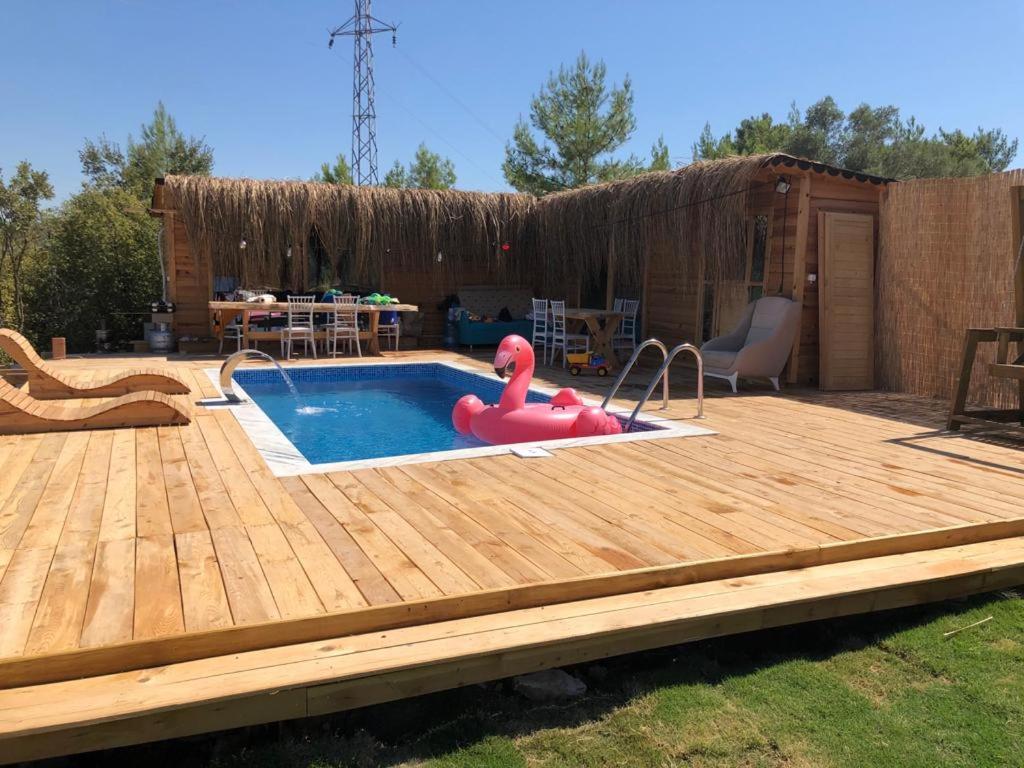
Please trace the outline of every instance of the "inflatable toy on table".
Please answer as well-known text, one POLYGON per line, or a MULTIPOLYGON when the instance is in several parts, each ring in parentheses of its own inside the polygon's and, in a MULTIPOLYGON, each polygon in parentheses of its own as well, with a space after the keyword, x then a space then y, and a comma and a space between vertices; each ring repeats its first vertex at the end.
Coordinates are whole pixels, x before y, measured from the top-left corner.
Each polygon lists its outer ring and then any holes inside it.
POLYGON ((486 406, 476 395, 466 395, 459 399, 452 411, 453 425, 460 434, 471 434, 490 445, 617 434, 622 432, 620 421, 597 406, 586 406, 573 388, 559 390, 547 403, 526 403, 526 397, 535 367, 534 353, 529 343, 517 334, 504 337, 498 348, 494 362, 495 372, 502 378, 511 373, 498 404, 486 406))

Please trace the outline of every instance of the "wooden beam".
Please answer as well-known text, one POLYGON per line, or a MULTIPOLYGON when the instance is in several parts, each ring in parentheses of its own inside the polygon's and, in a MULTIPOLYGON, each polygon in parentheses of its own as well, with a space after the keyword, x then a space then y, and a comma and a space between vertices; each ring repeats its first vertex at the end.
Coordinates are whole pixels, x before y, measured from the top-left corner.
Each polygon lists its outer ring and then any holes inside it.
MULTIPOLYGON (((811 175, 805 172, 801 178, 799 188, 794 253, 792 299, 802 304, 806 280, 806 261, 811 195, 811 175)), ((795 384, 798 379, 799 357, 803 327, 803 312, 802 309, 800 327, 795 338, 789 361, 787 379, 788 383, 795 384)), ((783 265, 786 259, 783 252, 783 265)))
POLYGON ((609 253, 607 267, 606 292, 606 309, 610 311, 613 307, 615 292, 615 277, 616 267, 615 238, 614 231, 610 234, 609 249, 609 253))
MULTIPOLYGON (((163 235, 164 239, 163 246, 164 274, 167 286, 161 286, 162 291, 165 287, 167 299, 173 304, 178 305, 177 290, 177 274, 175 249, 176 245, 174 230, 175 230, 176 215, 174 211, 166 211, 163 217, 163 235)), ((177 312, 171 319, 171 329, 176 337, 178 329, 177 312)))
POLYGON ((1022 208, 1024 208, 1024 187, 1017 186, 1011 188, 1011 225, 1013 254, 1014 274, 1013 282, 1014 288, 1015 323, 1019 327, 1024 326, 1024 226, 1022 226, 1022 208))
POLYGON ((768 552, 662 566, 437 598, 430 598, 302 618, 256 623, 44 655, 12 658, 0 662, 0 689, 108 674, 211 657, 430 623, 643 591, 851 561, 990 541, 1013 536, 1024 536, 1024 518, 960 525, 928 531, 830 543, 805 549, 768 552))
POLYGON ((1019 539, 819 568, 605 599, 471 620, 454 626, 444 623, 352 638, 347 641, 294 646, 227 659, 207 659, 175 667, 73 681, 39 689, 26 688, 0 693, 0 763, 19 762, 305 716, 315 716, 537 670, 701 639, 807 621, 902 607, 1015 586, 1024 576, 1024 549, 1019 539))

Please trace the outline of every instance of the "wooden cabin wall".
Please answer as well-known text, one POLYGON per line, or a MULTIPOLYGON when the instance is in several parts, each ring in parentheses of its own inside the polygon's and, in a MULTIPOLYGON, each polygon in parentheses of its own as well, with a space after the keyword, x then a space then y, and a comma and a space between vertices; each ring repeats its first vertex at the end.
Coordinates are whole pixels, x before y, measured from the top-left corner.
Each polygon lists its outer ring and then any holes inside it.
MULTIPOLYGON (((644 335, 658 337, 670 345, 683 342, 698 343, 702 342, 700 326, 703 301, 702 280, 684 279, 677 265, 682 256, 677 249, 651 254, 644 282, 642 313, 644 320, 644 335)), ((782 295, 791 296, 792 286, 793 255, 795 251, 796 184, 789 194, 789 207, 787 216, 785 196, 776 193, 773 186, 760 187, 748 195, 748 209, 751 215, 769 211, 772 215, 770 248, 766 273, 765 295, 778 295, 782 288, 782 295), (782 235, 784 230, 788 234, 784 241, 782 235)), ((692 244, 689 258, 695 261, 700 259, 699 244, 692 244)), ((777 174, 773 172, 755 180, 766 183, 775 179, 777 174)))
MULTIPOLYGON (((1014 270, 1020 246, 1024 170, 969 178, 916 180, 890 185, 881 203, 876 312, 876 369, 880 388, 946 399, 951 397, 953 384, 958 375, 965 329, 1014 325, 1014 270)), ((995 344, 981 344, 978 349, 969 396, 971 403, 996 407, 1016 407, 1017 389, 1010 381, 991 378, 986 371, 994 358, 995 344)))
MULTIPOLYGON (((649 255, 641 307, 643 336, 660 338, 670 347, 683 342, 694 342, 699 336, 700 303, 699 280, 684 280, 677 265, 681 258, 697 258, 696 252, 687 257, 674 249, 659 250, 649 255)), ((687 244, 692 246, 695 252, 697 244, 687 244)))
MULTIPOLYGON (((879 199, 883 186, 869 183, 843 180, 826 175, 814 173, 810 175, 810 202, 807 226, 807 241, 804 259, 803 302, 800 345, 796 379, 799 384, 816 387, 819 382, 819 279, 811 284, 805 277, 811 274, 819 276, 818 239, 818 212, 834 212, 867 214, 875 217, 875 240, 877 252, 879 199)), ((789 283, 795 287, 795 283, 791 276, 789 283)))
POLYGON ((191 248, 183 221, 172 212, 164 213, 164 252, 168 274, 168 297, 175 305, 173 331, 176 337, 188 336, 209 337, 211 332, 208 304, 212 297, 212 271, 208 260, 196 255, 191 248))
MULTIPOLYGON (((806 173, 789 176, 792 183, 788 196, 776 192, 773 185, 761 187, 750 193, 747 201, 750 216, 770 211, 772 218, 769 259, 766 271, 765 295, 780 295, 793 299, 802 290, 803 308, 795 382, 816 387, 819 373, 818 283, 809 283, 805 275, 818 273, 817 214, 821 211, 864 213, 876 215, 876 231, 880 185, 832 177, 826 174, 806 173), (802 194, 808 194, 806 236, 803 248, 799 248, 799 209, 802 194), (805 266, 797 277, 796 257, 801 249, 805 266)), ((684 280, 676 265, 681 257, 678 251, 651 253, 644 282, 644 335, 657 337, 671 344, 687 341, 700 341, 700 321, 703 297, 699 281, 684 280)), ((771 182, 779 175, 774 168, 758 181, 771 182)), ((699 244, 695 244, 691 258, 697 259, 699 244)))
MULTIPOLYGON (((187 336, 209 337, 212 333, 208 305, 213 296, 213 278, 211 266, 207 260, 196 255, 192 249, 182 220, 171 211, 164 214, 164 254, 168 259, 169 297, 176 305, 173 329, 176 337, 187 336)), ((447 316, 437 307, 449 294, 457 293, 462 285, 500 285, 505 282, 497 270, 481 265, 464 269, 457 279, 439 280, 436 274, 410 271, 399 271, 382 274, 377 289, 397 297, 404 303, 417 304, 424 315, 420 346, 440 346, 447 316)), ((295 257, 306 258, 301 248, 295 257)))
MULTIPOLYGON (((417 305, 423 314, 423 323, 420 347, 440 347, 443 337, 447 314, 437 307, 450 295, 459 293, 459 289, 464 286, 494 286, 508 285, 508 280, 497 270, 481 265, 463 268, 457 277, 439 280, 437 275, 410 271, 387 273, 382 278, 382 290, 406 303, 417 305)), ((540 296, 538 286, 529 286, 540 296)), ((522 287, 517 281, 514 287, 522 287)))

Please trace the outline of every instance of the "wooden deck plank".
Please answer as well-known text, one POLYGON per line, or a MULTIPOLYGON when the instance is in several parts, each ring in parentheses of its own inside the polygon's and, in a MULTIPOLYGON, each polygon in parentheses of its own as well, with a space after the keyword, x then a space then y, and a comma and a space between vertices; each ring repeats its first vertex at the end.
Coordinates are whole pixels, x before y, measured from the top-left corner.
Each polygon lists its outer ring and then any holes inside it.
POLYGON ((16 485, 0 509, 0 548, 17 548, 41 497, 67 436, 63 434, 48 434, 38 444, 31 460, 25 468, 16 485))
MULTIPOLYGON (((651 491, 647 484, 636 481, 619 473, 613 477, 593 472, 591 466, 582 467, 571 460, 572 452, 564 452, 553 462, 540 462, 536 469, 554 479, 560 479, 566 486, 617 509, 622 514, 641 515, 650 521, 663 546, 673 546, 673 542, 681 539, 696 546, 696 552, 715 556, 756 552, 759 548, 719 527, 713 526, 675 509, 669 510, 663 495, 651 491)), ((688 549, 668 550, 679 558, 692 558, 695 554, 688 549)))
MULTIPOLYGON (((529 461, 503 456, 284 478, 275 477, 229 410, 198 407, 194 400, 215 390, 198 361, 173 365, 194 391, 181 399, 194 419, 189 426, 84 433, 0 437, 0 660, 29 654, 43 666, 55 651, 111 651, 113 662, 121 643, 172 643, 207 632, 266 632, 294 621, 339 620, 377 605, 424 613, 523 599, 515 590, 575 590, 620 579, 641 579, 652 568, 721 575, 755 557, 769 571, 834 555, 834 546, 851 546, 857 558, 986 539, 1024 530, 1024 513, 1013 500, 1024 473, 1023 454, 999 443, 939 437, 931 429, 943 416, 928 402, 896 395, 790 392, 781 396, 752 393, 736 397, 710 392, 705 424, 721 433, 715 437, 658 440, 555 450, 553 458, 529 461)), ((76 376, 117 367, 106 359, 65 361, 76 376)), ((674 397, 665 416, 689 419, 695 404, 688 397, 674 397)), ((550 385, 565 384, 569 378, 558 368, 537 372, 550 385)), ((688 389, 683 375, 672 394, 688 389)))
POLYGON ((183 620, 186 632, 200 631, 220 627, 232 626, 233 622, 223 580, 209 531, 204 530, 175 534, 174 538, 180 588, 183 620))
POLYGON ((79 479, 89 442, 89 433, 76 433, 69 435, 54 463, 48 480, 17 546, 26 549, 56 547, 79 479))
MULTIPOLYGON (((898 492, 905 496, 907 491, 918 492, 925 488, 937 495, 955 493, 960 506, 984 512, 1001 510, 1012 517, 1017 511, 1015 506, 1007 501, 1005 494, 984 481, 983 473, 961 472, 951 458, 935 459, 926 455, 916 455, 912 468, 905 463, 900 449, 884 442, 870 441, 870 451, 863 447, 866 441, 851 441, 844 430, 845 439, 839 441, 825 439, 829 432, 826 421, 820 424, 821 428, 798 432, 785 424, 772 421, 762 421, 763 426, 774 434, 800 441, 801 446, 816 447, 815 462, 832 470, 847 472, 855 469, 858 474, 875 478, 885 483, 895 483, 902 486, 898 492), (978 499, 959 493, 969 487, 978 499)), ((747 435, 747 441, 750 446, 766 447, 763 436, 756 431, 747 435)))
POLYGON ((398 545, 409 559, 445 594, 455 594, 478 590, 479 586, 454 562, 441 551, 431 540, 374 494, 351 473, 333 473, 328 476, 337 488, 386 536, 398 545))
POLYGON ((9 657, 22 655, 54 555, 54 549, 14 550, 0 586, 0 656, 9 657))
POLYGON ((17 441, 9 440, 3 445, 9 449, 0 469, 0 516, 7 501, 19 484, 23 473, 31 462, 40 443, 43 439, 43 435, 34 435, 24 437, 17 441))
POLYGON ((244 528, 225 527, 211 529, 210 534, 221 573, 234 624, 254 623, 279 618, 280 614, 271 589, 259 559, 244 528))
POLYGON ((398 469, 490 530, 545 573, 555 578, 569 578, 587 573, 606 570, 609 564, 578 543, 549 528, 520 508, 510 499, 502 499, 485 483, 474 483, 460 461, 427 466, 413 465, 402 466, 398 469))
POLYGON ((709 583, 663 590, 656 594, 633 595, 567 604, 556 610, 534 609, 399 630, 383 641, 377 636, 273 649, 239 656, 183 663, 154 674, 149 670, 58 684, 0 692, 0 737, 6 759, 12 761, 222 728, 225 719, 211 719, 206 704, 235 702, 242 722, 324 713, 569 662, 577 662, 661 645, 817 618, 899 606, 1005 586, 1024 576, 1023 547, 951 551, 925 560, 908 555, 882 559, 855 570, 825 566, 799 573, 770 574, 730 585, 709 583), (304 702, 290 707, 246 708, 245 701, 269 702, 296 689, 304 693, 304 702), (164 718, 171 711, 194 712, 160 728, 151 716, 164 718))
POLYGON ((471 515, 395 468, 381 468, 374 471, 383 481, 397 489, 407 498, 413 498, 442 524, 455 531, 479 553, 504 572, 513 583, 529 583, 546 579, 546 573, 540 570, 528 559, 520 554, 501 538, 490 530, 471 515))
POLYGON ((178 430, 186 464, 191 476, 191 480, 201 513, 210 529, 231 528, 241 528, 243 522, 234 505, 211 455, 198 424, 194 423, 178 430))
POLYGON ((194 422, 200 429, 213 463, 221 477, 222 484, 240 519, 247 525, 271 524, 274 520, 259 492, 254 485, 248 471, 242 466, 218 420, 210 415, 196 416, 194 422))
POLYGON ((134 538, 114 538, 103 541, 102 532, 97 547, 79 647, 91 647, 129 641, 133 638, 136 559, 136 542, 134 538))
POLYGON ((109 471, 99 535, 100 542, 130 539, 135 539, 136 533, 137 485, 136 467, 137 457, 136 432, 132 430, 119 430, 114 432, 109 471))
MULTIPOLYGON (((548 547, 560 558, 545 560, 545 568, 555 573, 554 568, 562 568, 561 578, 566 572, 559 560, 564 560, 583 573, 597 573, 626 568, 642 567, 646 562, 602 538, 589 535, 586 528, 572 532, 565 532, 566 519, 564 513, 548 509, 547 498, 536 495, 517 486, 506 487, 503 478, 497 478, 485 472, 481 474, 477 466, 467 462, 446 462, 431 466, 433 472, 445 476, 462 491, 487 507, 509 517, 536 542, 543 542, 545 547, 528 556, 545 557, 548 547)), ((429 481, 420 474, 422 483, 429 481)))
POLYGON ((400 596, 406 599, 439 596, 441 591, 414 563, 401 549, 397 546, 354 504, 326 476, 316 475, 302 476, 302 481, 334 517, 400 596))
POLYGON ((182 592, 179 580, 177 556, 173 534, 141 537, 136 540, 132 638, 141 640, 180 634, 186 630, 182 610, 182 592))
MULTIPOLYGON (((352 601, 357 605, 363 602, 373 605, 397 602, 402 599, 373 562, 359 546, 344 527, 298 477, 283 478, 283 484, 298 504, 338 562, 362 599, 352 601)), ((338 581, 338 585, 341 589, 345 583, 338 581)), ((346 595, 351 595, 350 591, 345 589, 346 595)))
POLYGON ((287 538, 278 525, 272 524, 246 526, 245 530, 264 573, 280 616, 284 618, 319 614, 324 612, 324 608, 313 586, 295 555, 287 538))
POLYGON ((169 505, 165 484, 162 459, 157 428, 143 428, 135 430, 136 442, 136 531, 138 536, 145 537, 171 536, 174 532, 170 514, 169 505))
POLYGON ((362 485, 372 494, 419 533, 453 563, 457 563, 459 570, 480 588, 491 589, 510 585, 514 583, 505 573, 460 535, 461 526, 457 525, 453 528, 434 517, 429 510, 420 504, 418 499, 407 495, 386 481, 373 470, 358 470, 350 473, 351 477, 362 485))
POLYGON ((190 468, 179 429, 174 427, 159 427, 157 431, 171 526, 175 534, 206 531, 208 527, 202 507, 202 502, 194 485, 190 468))
POLYGON ((113 439, 113 432, 97 431, 89 434, 86 451, 47 578, 35 615, 24 653, 34 655, 78 647, 83 627, 105 498, 113 439))

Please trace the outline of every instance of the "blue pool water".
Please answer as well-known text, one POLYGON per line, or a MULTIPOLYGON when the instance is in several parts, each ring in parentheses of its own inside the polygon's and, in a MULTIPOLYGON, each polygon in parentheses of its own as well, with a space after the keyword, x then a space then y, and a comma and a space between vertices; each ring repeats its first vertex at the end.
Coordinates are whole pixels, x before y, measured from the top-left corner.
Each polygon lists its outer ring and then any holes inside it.
MULTIPOLYGON (((301 399, 298 404, 276 369, 261 368, 236 371, 233 378, 312 465, 478 447, 486 445, 474 438, 458 435, 451 423, 451 410, 459 398, 472 392, 487 404, 497 402, 506 383, 493 376, 483 376, 435 363, 401 364, 287 368, 301 399)), ((548 402, 550 396, 531 390, 527 402, 548 402)), ((651 424, 636 422, 631 431, 658 429, 651 424)))
MULTIPOLYGON (((451 423, 451 411, 457 400, 465 394, 474 393, 485 402, 497 402, 505 382, 436 364, 397 364, 287 369, 301 397, 300 409, 277 371, 269 369, 251 369, 235 372, 234 378, 311 464, 387 457, 483 446, 481 441, 457 434, 451 423)), ((531 391, 528 401, 547 402, 548 396, 531 391)))

